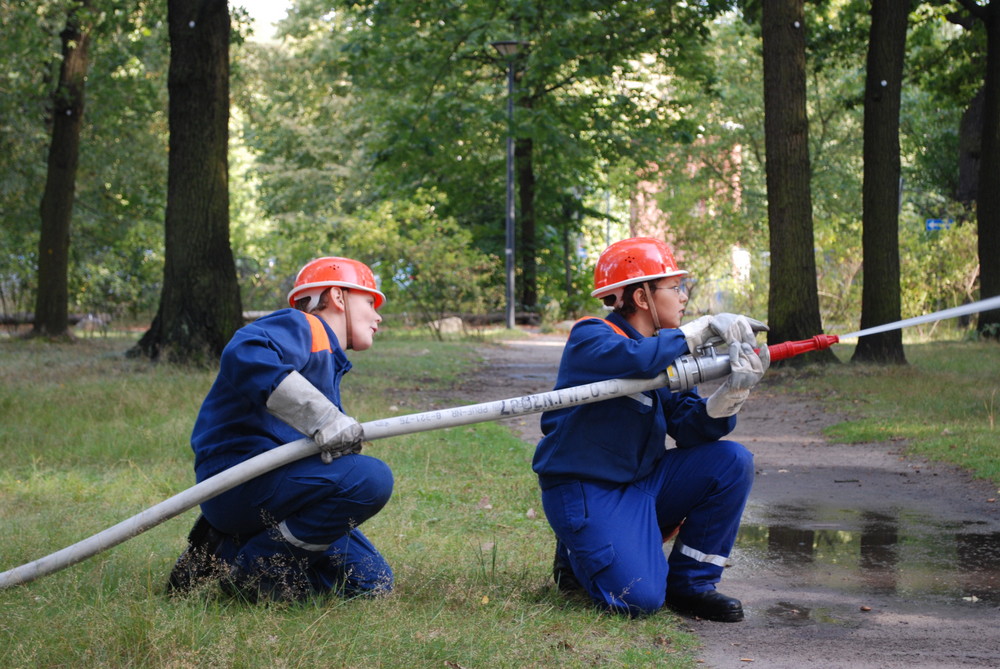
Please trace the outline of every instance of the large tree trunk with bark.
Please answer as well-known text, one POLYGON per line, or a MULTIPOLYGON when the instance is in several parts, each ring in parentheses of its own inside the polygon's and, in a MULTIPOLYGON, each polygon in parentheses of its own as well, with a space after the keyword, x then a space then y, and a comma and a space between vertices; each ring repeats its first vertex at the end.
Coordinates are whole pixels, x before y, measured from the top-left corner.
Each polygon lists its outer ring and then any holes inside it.
MULTIPOLYGON (((987 60, 984 86, 982 146, 977 204, 978 224, 978 249, 980 264, 980 297, 984 299, 1000 295, 1000 0, 991 0, 987 6, 981 8, 987 31, 987 60)), ((979 334, 1000 340, 1000 309, 980 313, 978 324, 979 334)))
POLYGON ((969 104, 962 116, 959 134, 959 158, 958 182, 954 198, 970 209, 978 195, 978 185, 981 157, 983 118, 983 91, 981 87, 969 104))
MULTIPOLYGON (((910 3, 897 0, 873 0, 866 79, 864 127, 863 234, 863 273, 861 330, 901 319, 900 270, 898 231, 900 164, 899 143, 899 119, 902 77, 908 16, 910 3)), ((851 361, 905 364, 901 330, 892 331, 860 337, 851 361)))
POLYGON ((229 45, 230 21, 226 0, 168 0, 168 16, 171 56, 168 79, 170 140, 169 144, 168 191, 165 221, 165 264, 163 285, 158 314, 132 353, 167 362, 205 364, 215 361, 234 332, 242 323, 242 310, 235 265, 229 241, 228 192, 229 45))
POLYGON ((68 266, 70 231, 74 201, 84 103, 85 84, 88 65, 89 34, 80 26, 81 15, 88 10, 89 0, 70 10, 65 28, 61 34, 62 56, 58 84, 53 95, 52 141, 49 148, 47 177, 40 207, 41 224, 39 246, 38 285, 32 336, 70 338, 68 315, 68 266))
MULTIPOLYGON (((805 29, 803 0, 769 0, 762 4, 762 25, 764 77, 766 175, 770 239, 769 344, 809 338, 821 332, 812 218, 807 114, 806 107, 805 29)), ((826 350, 789 359, 792 364, 835 360, 833 353, 826 350)))

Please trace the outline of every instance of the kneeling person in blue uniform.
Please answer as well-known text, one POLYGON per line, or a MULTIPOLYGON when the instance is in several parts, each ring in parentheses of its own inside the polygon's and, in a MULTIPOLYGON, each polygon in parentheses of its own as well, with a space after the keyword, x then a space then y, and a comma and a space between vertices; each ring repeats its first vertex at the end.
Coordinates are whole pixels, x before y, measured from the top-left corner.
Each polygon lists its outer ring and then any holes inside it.
POLYGON ((770 363, 765 345, 757 355, 754 331, 767 329, 761 322, 731 314, 707 315, 682 326, 687 297, 682 281, 687 272, 678 268, 669 245, 659 240, 639 237, 614 243, 603 252, 595 270, 595 296, 614 310, 606 319, 582 319, 572 329, 563 353, 555 389, 615 378, 651 378, 664 371, 674 360, 712 339, 723 339, 722 350, 730 352, 732 372, 714 394, 704 399, 695 391, 675 393, 666 388, 542 414, 542 433, 533 461, 541 489, 544 510, 557 539, 554 574, 560 589, 583 589, 598 605, 633 616, 653 612, 666 605, 682 613, 714 621, 735 622, 743 619, 742 603, 715 590, 736 536, 754 475, 752 454, 739 443, 721 439, 735 428, 737 412, 770 363), (663 552, 665 539, 677 533, 668 559, 663 552), (665 448, 668 434, 678 447, 665 448))
POLYGON ((376 458, 360 454, 364 431, 356 420, 342 412, 340 379, 352 368, 345 351, 370 349, 382 318, 376 311, 385 301, 368 266, 349 258, 323 257, 303 266, 288 297, 290 308, 278 310, 240 329, 223 350, 218 376, 203 403, 192 434, 196 477, 199 482, 257 455, 306 436, 316 441, 321 453, 291 463, 239 485, 202 504, 202 513, 189 537, 189 545, 170 575, 168 590, 184 592, 206 578, 218 578, 224 590, 253 601, 299 601, 313 594, 334 591, 348 596, 388 592, 394 576, 386 560, 358 528, 383 508, 392 493, 393 479, 389 466, 376 458))

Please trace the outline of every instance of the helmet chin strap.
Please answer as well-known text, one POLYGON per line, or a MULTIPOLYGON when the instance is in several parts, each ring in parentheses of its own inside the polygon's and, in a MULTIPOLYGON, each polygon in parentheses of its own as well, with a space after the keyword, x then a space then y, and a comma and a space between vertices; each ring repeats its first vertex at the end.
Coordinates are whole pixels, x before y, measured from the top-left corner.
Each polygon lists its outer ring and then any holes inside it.
POLYGON ((352 326, 349 308, 348 289, 345 287, 341 287, 343 300, 346 324, 346 350, 351 350, 353 346, 352 339, 352 326))
POLYGON ((651 289, 650 283, 646 280, 643 284, 646 291, 647 303, 649 304, 649 308, 653 323, 654 329, 654 336, 658 333, 661 328, 654 301, 653 294, 655 289, 651 289))

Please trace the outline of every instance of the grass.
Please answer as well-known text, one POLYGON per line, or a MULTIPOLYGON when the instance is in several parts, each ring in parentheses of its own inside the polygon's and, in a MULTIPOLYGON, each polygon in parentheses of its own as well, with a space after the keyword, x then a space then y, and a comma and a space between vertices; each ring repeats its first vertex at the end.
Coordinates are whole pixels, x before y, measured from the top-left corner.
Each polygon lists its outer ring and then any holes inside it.
MULTIPOLYGON (((994 342, 941 341, 906 344, 907 365, 872 365, 844 364, 804 370, 778 369, 769 381, 821 399, 848 419, 827 429, 825 434, 832 439, 847 443, 903 441, 908 454, 936 461, 956 464, 968 469, 976 476, 1000 485, 1000 433, 997 426, 997 416, 1000 411, 1000 347, 994 342)), ((838 346, 833 348, 845 363, 854 351, 850 346, 838 346)))
MULTIPOLYGON (((395 594, 372 602, 317 598, 301 606, 251 606, 223 597, 213 586, 176 600, 163 595, 164 582, 196 514, 194 509, 89 560, 28 584, 0 591, 0 651, 5 667, 313 667, 460 667, 695 666, 696 641, 670 612, 634 621, 601 613, 584 602, 557 594, 550 581, 553 538, 543 515, 530 461, 533 449, 496 423, 484 423, 380 440, 365 451, 391 464, 396 478, 395 494, 384 511, 365 525, 366 534, 383 550, 397 573, 395 594)), ((193 485, 189 432, 214 373, 150 365, 121 357, 135 339, 109 336, 62 345, 0 339, 0 524, 3 528, 0 571, 29 562, 97 533, 193 485)), ((476 363, 475 347, 464 342, 400 336, 381 339, 373 351, 351 356, 356 368, 343 382, 346 407, 361 420, 424 410, 447 401, 462 373, 476 363)))

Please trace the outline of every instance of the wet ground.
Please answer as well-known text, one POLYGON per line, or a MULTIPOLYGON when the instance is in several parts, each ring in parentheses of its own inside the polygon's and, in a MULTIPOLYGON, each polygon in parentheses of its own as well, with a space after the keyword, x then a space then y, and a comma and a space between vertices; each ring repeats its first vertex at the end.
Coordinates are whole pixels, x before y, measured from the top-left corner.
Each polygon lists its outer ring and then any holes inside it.
MULTIPOLYGON (((821 436, 822 427, 840 421, 817 403, 788 395, 778 386, 765 382, 744 406, 734 437, 754 451, 757 475, 734 554, 719 590, 743 600, 747 619, 735 625, 685 619, 685 624, 704 641, 701 663, 717 669, 749 665, 779 668, 1000 667, 1000 505, 996 488, 973 480, 955 468, 932 465, 902 456, 903 443, 848 445, 829 443, 821 436)), ((551 390, 561 349, 561 337, 534 337, 484 349, 484 364, 489 371, 488 400, 551 390)), ((537 441, 537 415, 511 421, 527 441, 537 441)))

